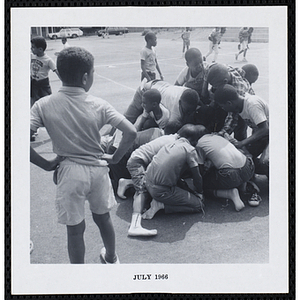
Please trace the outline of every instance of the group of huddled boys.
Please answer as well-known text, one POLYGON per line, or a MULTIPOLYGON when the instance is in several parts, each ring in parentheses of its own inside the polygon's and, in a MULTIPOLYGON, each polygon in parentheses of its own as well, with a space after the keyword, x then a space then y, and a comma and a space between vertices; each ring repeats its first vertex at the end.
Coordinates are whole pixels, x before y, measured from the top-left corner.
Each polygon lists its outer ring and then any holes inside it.
POLYGON ((145 35, 146 45, 141 54, 142 81, 124 115, 120 114, 108 102, 87 94, 93 82, 94 58, 87 50, 77 47, 69 47, 59 53, 57 59, 57 70, 63 84, 58 93, 43 98, 35 102, 31 109, 31 131, 35 131, 40 127, 46 127, 53 143, 53 152, 57 154, 56 158, 50 161, 43 158, 31 147, 31 162, 46 170, 55 170, 55 181, 57 185, 56 205, 59 222, 67 226, 69 255, 71 263, 83 263, 85 250, 83 236, 85 228, 84 205, 85 200, 89 201, 94 221, 99 228, 104 244, 100 256, 102 263, 119 263, 115 250, 115 235, 109 212, 115 203, 112 181, 119 198, 126 198, 125 194, 128 187, 134 187, 132 220, 128 232, 129 236, 152 236, 157 234, 157 229, 149 230, 141 227, 141 219, 152 219, 157 212, 163 209, 167 214, 180 212, 191 213, 203 212, 205 199, 213 197, 231 199, 237 212, 243 209, 245 200, 252 206, 258 206, 261 199, 258 188, 252 180, 257 173, 269 176, 269 120, 268 106, 259 96, 255 95, 252 85, 258 78, 259 73, 255 65, 247 64, 240 69, 217 63, 209 65, 203 61, 201 51, 196 48, 190 48, 185 53, 186 66, 179 74, 174 85, 163 80, 153 48, 156 44, 156 35, 150 32, 145 35), (106 124, 110 124, 113 129, 107 134, 101 137, 99 131, 106 124), (162 79, 156 79, 155 69, 159 71, 162 79), (117 132, 122 132, 120 141, 116 142, 117 132), (251 134, 247 134, 249 126, 252 130, 251 134))

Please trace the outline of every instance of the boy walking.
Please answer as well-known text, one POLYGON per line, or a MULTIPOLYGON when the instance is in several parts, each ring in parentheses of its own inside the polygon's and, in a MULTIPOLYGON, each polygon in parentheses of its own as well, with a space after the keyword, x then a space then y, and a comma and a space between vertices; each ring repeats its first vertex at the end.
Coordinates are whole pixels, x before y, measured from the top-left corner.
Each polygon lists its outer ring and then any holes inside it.
POLYGON ((142 72, 141 81, 145 78, 149 81, 156 79, 156 69, 160 75, 161 80, 163 80, 164 79, 157 61, 156 53, 154 49, 153 49, 157 44, 157 39, 156 35, 152 32, 148 32, 145 36, 146 46, 144 47, 140 53, 141 61, 141 66, 142 72))
POLYGON ((253 27, 247 28, 249 27, 242 27, 239 32, 239 40, 240 46, 237 48, 239 48, 239 52, 236 54, 235 55, 235 59, 238 60, 239 55, 243 53, 243 62, 247 62, 246 58, 246 54, 248 49, 248 44, 250 40, 251 43, 251 36, 253 32, 253 27))
POLYGON ((219 53, 218 46, 220 44, 221 40, 222 37, 225 32, 223 29, 222 31, 220 27, 215 27, 210 34, 208 38, 210 42, 209 43, 209 49, 206 55, 202 57, 205 62, 207 58, 213 51, 214 53, 214 57, 212 63, 216 62, 217 61, 218 53, 219 53))
POLYGON ((190 44, 190 39, 191 33, 189 27, 186 27, 186 29, 181 35, 181 37, 183 41, 183 48, 182 53, 183 51, 182 58, 184 55, 185 51, 186 50, 184 49, 189 50, 190 44))
POLYGON ((57 175, 57 184, 56 207, 59 223, 65 224, 67 228, 68 248, 70 263, 84 263, 85 247, 84 239, 85 223, 84 208, 85 200, 89 201, 93 219, 99 229, 104 244, 100 256, 102 263, 118 263, 118 258, 115 251, 115 234, 109 212, 116 203, 111 183, 109 177, 107 163, 113 164, 118 162, 130 147, 136 136, 136 131, 133 125, 105 101, 87 94, 93 83, 94 59, 92 55, 83 48, 75 47, 69 47, 60 52, 57 59, 57 65, 63 84, 58 93, 43 98, 36 102, 31 110, 31 129, 35 130, 40 127, 45 127, 53 143, 53 152, 60 156, 54 162, 45 160, 31 148, 31 162, 46 170, 52 170, 61 158, 65 159, 59 163, 57 175), (106 124, 110 124, 123 131, 123 137, 117 150, 112 154, 104 154, 101 145, 101 137, 99 131, 106 124))

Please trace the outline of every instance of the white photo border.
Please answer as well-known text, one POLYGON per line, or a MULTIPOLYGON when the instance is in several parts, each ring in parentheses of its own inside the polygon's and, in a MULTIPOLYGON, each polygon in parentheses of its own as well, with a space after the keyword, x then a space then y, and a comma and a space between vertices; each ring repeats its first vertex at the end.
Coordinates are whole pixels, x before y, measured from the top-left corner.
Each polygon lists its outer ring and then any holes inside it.
POLYGON ((11 214, 12 242, 11 247, 12 273, 12 294, 83 294, 155 292, 176 293, 259 293, 287 293, 289 286, 289 267, 288 248, 289 244, 288 225, 288 99, 287 65, 287 6, 192 7, 105 7, 27 8, 11 8, 11 171, 11 214), (28 253, 30 207, 29 148, 28 130, 29 126, 29 108, 27 99, 29 94, 29 80, 24 80, 29 75, 30 27, 35 26, 85 26, 99 24, 99 20, 105 25, 145 27, 186 26, 196 27, 224 25, 241 27, 245 23, 261 27, 269 27, 269 82, 270 127, 270 214, 270 248, 268 264, 194 265, 121 265, 107 268, 103 277, 97 265, 31 265, 28 253), (145 273, 166 273, 171 274, 171 279, 166 281, 132 283, 132 274, 145 273), (251 281, 245 280, 245 273, 251 281))

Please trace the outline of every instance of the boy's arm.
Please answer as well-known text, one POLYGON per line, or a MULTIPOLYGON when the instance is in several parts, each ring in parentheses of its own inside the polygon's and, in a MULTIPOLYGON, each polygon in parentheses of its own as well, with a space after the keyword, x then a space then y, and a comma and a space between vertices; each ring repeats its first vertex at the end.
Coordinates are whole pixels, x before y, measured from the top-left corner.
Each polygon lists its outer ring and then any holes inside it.
POLYGON ((57 70, 56 68, 53 72, 55 72, 59 79, 61 80, 61 78, 58 71, 57 70))
POLYGON ((145 61, 143 60, 141 60, 141 68, 144 75, 147 79, 147 81, 150 81, 151 79, 149 75, 148 75, 146 70, 145 61))
POLYGON ((207 105, 209 102, 209 98, 208 83, 206 79, 204 79, 202 88, 201 93, 201 98, 207 105))
POLYGON ((147 118, 147 115, 145 113, 145 111, 144 111, 140 118, 138 118, 136 122, 135 121, 134 125, 137 131, 141 131, 145 122, 147 118))
POLYGON ((252 135, 245 139, 239 142, 235 145, 237 148, 241 148, 255 142, 264 137, 269 136, 269 127, 267 121, 265 121, 257 125, 258 127, 258 128, 252 135))
POLYGON ((193 181, 193 183, 196 189, 197 193, 202 194, 203 194, 203 184, 202 177, 200 173, 199 168, 200 167, 196 166, 192 168, 191 169, 193 181))
POLYGON ((136 129, 132 123, 126 119, 123 119, 116 127, 123 132, 123 136, 118 148, 117 149, 112 155, 108 154, 104 154, 101 159, 105 159, 108 163, 114 164, 116 164, 120 161, 127 151, 132 145, 135 139, 137 134, 136 129))
POLYGON ((60 156, 56 156, 53 160, 49 160, 49 161, 45 159, 41 156, 30 146, 30 162, 47 171, 50 171, 55 170, 55 169, 60 162, 66 158, 60 156))
POLYGON ((158 64, 157 59, 155 59, 156 64, 156 68, 160 75, 161 80, 164 80, 164 78, 161 72, 160 68, 158 64))

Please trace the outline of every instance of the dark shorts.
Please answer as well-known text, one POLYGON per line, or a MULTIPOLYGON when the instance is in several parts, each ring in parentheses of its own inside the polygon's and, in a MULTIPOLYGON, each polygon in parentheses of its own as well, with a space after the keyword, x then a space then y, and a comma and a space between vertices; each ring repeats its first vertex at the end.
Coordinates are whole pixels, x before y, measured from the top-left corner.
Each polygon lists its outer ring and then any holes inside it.
MULTIPOLYGON (((147 73, 151 80, 157 79, 156 78, 156 73, 154 72, 147 72, 147 73)), ((141 74, 141 81, 145 78, 146 78, 143 72, 141 74)))
POLYGON ((204 189, 226 189, 237 188, 242 184, 250 180, 254 174, 255 168, 253 160, 248 156, 245 165, 241 168, 224 168, 218 170, 214 168, 210 169, 203 177, 204 185, 204 189))
POLYGON ((202 211, 202 204, 199 198, 192 193, 188 191, 177 186, 165 186, 153 184, 149 179, 149 177, 147 181, 147 176, 145 176, 145 181, 146 187, 148 191, 153 198, 154 199, 159 202, 164 203, 164 207, 165 213, 176 213, 180 212, 187 213, 196 213, 202 211))
POLYGON ((38 81, 34 79, 31 78, 31 106, 39 99, 52 93, 51 88, 49 82, 49 78, 46 78, 38 81))

